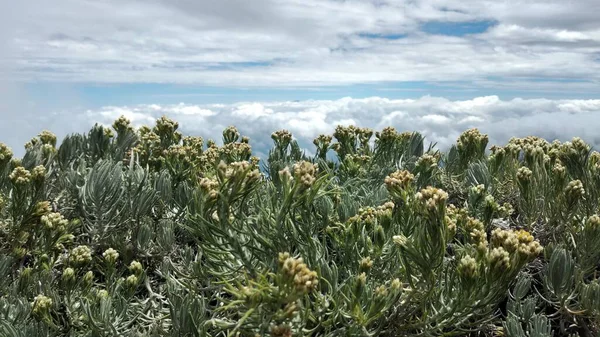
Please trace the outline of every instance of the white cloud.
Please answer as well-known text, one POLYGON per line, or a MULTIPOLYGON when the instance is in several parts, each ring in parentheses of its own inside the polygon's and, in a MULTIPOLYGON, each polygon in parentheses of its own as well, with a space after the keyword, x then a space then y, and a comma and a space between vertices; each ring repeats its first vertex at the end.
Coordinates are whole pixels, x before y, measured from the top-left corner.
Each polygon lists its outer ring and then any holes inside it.
POLYGON ((444 125, 452 121, 451 120, 451 119, 447 117, 442 115, 430 114, 431 115, 426 115, 422 117, 423 122, 427 124, 434 125, 444 125))
MULTIPOLYGON (((183 104, 180 104, 180 105, 172 107, 168 110, 173 113, 175 114, 194 115, 200 117, 206 117, 211 116, 215 114, 216 113, 208 109, 197 107, 199 106, 187 106, 183 104)), ((151 109, 160 110, 160 106, 156 106, 151 109)))
POLYGON ((271 115, 274 111, 271 109, 265 108, 262 104, 258 103, 251 103, 249 104, 243 104, 237 107, 232 113, 232 115, 244 118, 253 120, 261 117, 265 117, 271 115))
MULTIPOLYGON (((361 99, 345 98, 337 100, 313 100, 294 102, 250 102, 214 105, 143 105, 124 107, 107 107, 83 113, 89 127, 96 122, 109 124, 121 115, 127 116, 138 126, 142 124, 152 124, 156 119, 164 114, 178 121, 184 133, 219 140, 223 129, 229 125, 236 125, 241 133, 250 137, 254 148, 264 154, 271 145, 270 133, 281 128, 288 128, 306 149, 312 149, 312 140, 321 133, 331 134, 337 125, 354 125, 378 130, 390 125, 401 131, 418 131, 424 134, 429 142, 436 142, 440 148, 446 149, 455 141, 460 133, 469 128, 476 127, 490 135, 490 144, 504 144, 510 137, 517 136, 537 135, 551 140, 555 138, 566 140, 578 135, 596 146, 600 146, 600 136, 596 133, 600 126, 600 100, 570 100, 522 99, 502 100, 496 96, 480 97, 460 101, 426 96, 418 99, 399 100, 376 97, 361 99), (255 118, 251 115, 238 112, 248 107, 253 107, 262 111, 270 111, 268 118, 255 118), (214 113, 198 117, 186 112, 209 110, 214 113), (464 108, 478 106, 478 110, 464 108)), ((58 130, 62 134, 80 130, 58 130)), ((65 121, 73 114, 65 114, 61 117, 65 121)), ((68 128, 70 124, 64 122, 63 126, 68 128)))
MULTIPOLYGON (((488 86, 497 87, 503 84, 488 78, 522 79, 529 77, 578 78, 586 83, 545 83, 556 88, 572 87, 576 90, 583 86, 590 91, 600 89, 600 22, 597 18, 600 2, 596 0, 561 1, 555 0, 506 1, 484 0, 348 0, 260 0, 256 1, 228 0, 219 1, 115 0, 98 1, 60 0, 50 3, 40 0, 29 0, 30 4, 10 21, 19 27, 12 40, 17 59, 17 78, 58 81, 127 83, 136 82, 163 82, 245 87, 317 86, 396 81, 484 81, 488 86), (420 30, 421 24, 433 21, 448 22, 494 21, 498 24, 485 33, 459 37, 428 35, 420 30), (385 35, 406 35, 401 39, 371 38, 385 35)), ((531 86, 528 82, 518 88, 531 86)))
POLYGON ((196 105, 185 104, 165 105, 147 104, 131 106, 108 106, 94 110, 66 111, 37 119, 31 120, 24 132, 20 132, 8 143, 19 154, 23 144, 42 129, 50 129, 61 137, 71 132, 84 132, 96 122, 109 125, 122 114, 128 117, 136 126, 151 125, 162 115, 166 115, 178 121, 184 134, 220 140, 222 129, 233 124, 245 135, 249 136, 254 149, 264 155, 271 146, 270 133, 283 128, 289 129, 305 148, 312 149, 312 140, 320 134, 331 134, 337 125, 353 125, 380 130, 387 126, 393 126, 399 131, 418 131, 424 134, 429 142, 436 142, 440 148, 446 149, 456 140, 460 133, 469 128, 476 127, 490 135, 490 144, 503 144, 511 137, 533 135, 554 139, 567 140, 576 136, 581 137, 596 147, 600 147, 600 137, 597 132, 600 127, 600 100, 583 100, 521 99, 502 100, 496 96, 477 97, 467 100, 451 100, 440 97, 425 96, 417 99, 391 99, 379 97, 356 99, 348 97, 336 100, 283 101, 196 105), (240 114, 239 111, 249 107, 260 107, 259 111, 269 111, 267 118, 256 118, 251 114, 240 114), (190 115, 189 111, 202 112, 190 115))

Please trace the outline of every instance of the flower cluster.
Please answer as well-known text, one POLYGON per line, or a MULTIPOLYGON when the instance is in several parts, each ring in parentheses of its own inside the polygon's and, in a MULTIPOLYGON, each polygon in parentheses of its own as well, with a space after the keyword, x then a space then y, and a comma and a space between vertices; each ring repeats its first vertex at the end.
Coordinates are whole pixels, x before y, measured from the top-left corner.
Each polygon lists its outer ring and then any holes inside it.
POLYGON ((353 224, 365 224, 369 226, 369 227, 373 226, 380 217, 387 217, 391 216, 391 212, 394 208, 394 204, 392 202, 388 202, 380 206, 374 207, 362 207, 358 210, 358 214, 348 218, 347 223, 352 225, 353 224))
POLYGON ((5 144, 4 143, 0 143, 0 164, 1 164, 9 162, 13 155, 13 153, 11 149, 5 144))
POLYGON ((507 149, 505 149, 505 147, 494 145, 490 147, 490 151, 491 153, 488 159, 491 161, 496 160, 497 162, 501 162, 505 158, 507 153, 507 149))
POLYGON ((363 167, 371 160, 371 156, 367 155, 351 154, 346 157, 345 160, 346 163, 350 163, 360 166, 358 167, 363 167))
POLYGON ((359 297, 363 292, 365 288, 367 280, 367 276, 365 272, 362 272, 357 276, 355 280, 353 292, 354 292, 355 296, 359 297))
POLYGON ((462 258, 459 263, 457 269, 460 275, 467 278, 472 278, 476 276, 478 271, 478 267, 476 259, 468 255, 462 258))
POLYGON ((39 166, 34 167, 32 171, 31 172, 31 176, 34 181, 41 182, 45 179, 46 172, 46 168, 42 165, 39 165, 39 166))
POLYGON ((311 271, 303 261, 302 258, 297 258, 291 257, 289 253, 279 253, 279 264, 283 275, 289 280, 291 280, 296 290, 301 293, 308 293, 315 289, 319 283, 317 274, 315 271, 311 271))
POLYGON ((131 131, 134 129, 131 127, 131 123, 129 119, 122 115, 117 119, 113 122, 112 126, 115 131, 119 134, 123 134, 127 132, 127 131, 131 131))
POLYGON ((70 260, 76 265, 83 265, 88 263, 92 261, 91 251, 89 247, 87 246, 82 245, 75 247, 71 252, 70 256, 70 260))
POLYGON ((125 284, 130 288, 135 288, 138 284, 139 280, 137 276, 135 275, 129 275, 125 280, 125 284))
POLYGON ((408 243, 408 239, 406 236, 402 235, 394 235, 392 238, 393 242, 397 245, 401 247, 403 247, 408 243))
POLYGON ((474 245, 478 252, 478 253, 483 255, 487 252, 488 246, 487 236, 484 230, 479 228, 475 228, 470 231, 469 235, 473 245, 474 245))
POLYGON ((280 324, 282 325, 278 325, 271 327, 270 333, 271 337, 291 337, 294 335, 290 326, 286 324, 280 324))
MULTIPOLYGON (((251 154, 251 147, 248 143, 236 142, 231 143, 227 143, 221 147, 211 147, 210 149, 215 152, 217 156, 221 157, 232 158, 232 160, 248 160, 251 154)), ((207 159, 213 158, 208 150, 206 154, 202 159, 207 162, 211 163, 213 162, 207 159)))
POLYGON ((444 218, 444 222, 448 230, 451 234, 453 237, 456 232, 459 219, 458 210, 455 205, 447 205, 446 212, 446 214, 444 218))
POLYGON ((49 201, 41 201, 37 203, 36 203, 33 214, 36 216, 41 216, 47 214, 51 212, 51 205, 49 201))
POLYGON ((593 230, 600 229, 600 216, 594 214, 587 219, 586 224, 587 226, 593 230))
POLYGON ((395 128, 391 127, 385 127, 380 133, 378 132, 377 131, 376 135, 377 140, 379 143, 384 142, 382 143, 391 142, 397 139, 398 135, 398 133, 395 128))
POLYGON ((485 185, 481 184, 474 186, 471 187, 470 191, 475 195, 482 195, 485 191, 485 185))
POLYGON ((218 181, 214 180, 210 178, 201 178, 199 182, 199 186, 205 195, 208 195, 210 199, 215 199, 218 195, 218 191, 219 185, 218 181))
POLYGON ((15 168, 9 176, 10 180, 16 185, 24 185, 28 184, 31 180, 31 173, 23 167, 19 166, 15 168))
POLYGON ((64 231, 68 224, 68 220, 64 218, 62 214, 54 212, 55 213, 51 213, 44 215, 42 215, 40 219, 41 224, 47 229, 60 231, 64 231))
POLYGON ((324 135, 322 134, 313 140, 313 144, 317 147, 317 149, 323 158, 324 157, 331 144, 332 140, 332 136, 328 135, 324 135))
POLYGON ((41 319, 42 319, 47 316, 49 312, 52 307, 53 303, 52 299, 43 295, 37 295, 34 299, 33 303, 32 304, 32 313, 36 318, 41 319))
POLYGON ((523 146, 523 152, 525 157, 525 161, 529 163, 532 163, 538 159, 543 158, 545 154, 544 148, 540 146, 531 144, 528 144, 523 146))
POLYGON ((501 247, 506 251, 511 254, 518 251, 519 255, 525 258, 525 260, 531 260, 540 254, 543 249, 539 242, 535 240, 533 236, 528 232, 524 230, 515 231, 496 228, 492 232, 492 242, 495 247, 501 247))
POLYGON ((281 148, 285 148, 291 143, 292 139, 292 134, 287 130, 278 130, 280 131, 276 131, 271 134, 271 137, 276 144, 277 145, 283 147, 281 148))
POLYGON ((466 154, 479 155, 483 153, 488 142, 488 136, 484 134, 480 133, 478 129, 474 128, 466 131, 461 134, 458 139, 457 143, 457 147, 459 151, 466 154))
POLYGON ((416 199, 425 203, 426 207, 431 211, 439 209, 439 207, 444 206, 449 195, 444 191, 440 189, 433 187, 429 186, 423 189, 415 195, 416 199))
POLYGON ((156 124, 153 131, 163 139, 168 137, 169 138, 173 138, 177 141, 181 138, 181 134, 175 133, 179 126, 178 122, 168 118, 165 116, 163 116, 156 120, 156 124))
POLYGON ((43 130, 38 136, 42 144, 56 146, 57 140, 57 138, 55 134, 47 130, 43 130))
POLYGON ((308 188, 312 186, 316 180, 317 165, 311 163, 306 161, 301 161, 294 164, 293 169, 294 178, 305 188, 308 188))
POLYGON ((438 159, 436 156, 429 154, 426 153, 417 159, 416 164, 416 168, 420 170, 428 171, 433 169, 437 167, 438 165, 438 159))
POLYGON ((134 274, 135 275, 141 275, 143 271, 143 267, 141 263, 135 260, 131 262, 128 268, 128 270, 134 274))
POLYGON ((82 279, 83 283, 88 286, 92 284, 94 280, 94 275, 93 271, 87 271, 84 275, 82 279))
POLYGON ((75 272, 73 268, 68 267, 64 269, 61 277, 64 282, 70 282, 74 280, 75 276, 75 272))
POLYGON ((566 169, 559 160, 557 160, 552 168, 552 171, 555 177, 561 178, 561 179, 565 177, 566 175, 566 169))
POLYGON ((362 259, 361 260, 359 263, 359 268, 360 272, 365 272, 369 271, 372 267, 373 266, 373 262, 370 257, 366 257, 362 259))
POLYGON ((414 175, 406 170, 399 170, 394 172, 387 176, 384 180, 386 187, 391 194, 397 197, 402 194, 401 193, 409 188, 414 180, 414 175))
POLYGON ((391 216, 395 205, 393 202, 389 201, 381 205, 376 207, 376 212, 377 216, 382 217, 391 216))
POLYGON ((502 272, 507 270, 511 267, 510 260, 510 255, 504 248, 500 247, 495 247, 497 248, 493 248, 488 257, 489 263, 493 270, 500 271, 502 272))
POLYGON ((515 146, 523 150, 526 147, 533 147, 533 148, 537 147, 541 148, 544 152, 548 151, 550 147, 548 141, 540 137, 532 136, 528 136, 523 138, 512 137, 509 141, 509 145, 515 146))
POLYGON ((387 287, 385 285, 381 285, 377 287, 376 286, 374 293, 376 298, 378 299, 382 299, 387 297, 389 292, 388 291, 387 287))
POLYGON ((112 248, 108 248, 108 249, 104 251, 102 255, 107 263, 112 265, 113 264, 116 262, 119 256, 119 253, 115 250, 112 248))
POLYGON ((573 151, 584 156, 587 155, 590 150, 590 146, 586 143, 582 139, 578 137, 574 137, 571 141, 571 147, 573 151))
POLYGON ((239 132, 235 126, 228 126, 223 132, 223 138, 225 143, 231 143, 237 141, 240 137, 241 136, 239 132))
POLYGON ((524 166, 518 169, 517 174, 517 179, 519 183, 523 186, 528 186, 531 181, 533 173, 530 169, 524 166))
POLYGON ((579 180, 574 180, 569 182, 567 186, 565 188, 565 196, 568 202, 576 202, 582 199, 585 195, 585 190, 583 186, 583 183, 579 180))
POLYGON ((347 126, 338 125, 335 129, 333 136, 334 137, 341 143, 345 141, 354 141, 356 138, 356 134, 358 130, 355 126, 351 125, 347 126))

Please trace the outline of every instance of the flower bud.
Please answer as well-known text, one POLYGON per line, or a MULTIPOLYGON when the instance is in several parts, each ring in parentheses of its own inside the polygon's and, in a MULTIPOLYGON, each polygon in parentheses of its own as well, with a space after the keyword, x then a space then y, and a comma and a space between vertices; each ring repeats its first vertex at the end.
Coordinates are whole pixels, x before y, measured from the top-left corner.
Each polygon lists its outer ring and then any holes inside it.
POLYGON ((93 283, 94 279, 94 273, 91 271, 89 271, 85 273, 82 279, 84 285, 89 286, 93 283))
POLYGON ((105 260, 109 265, 113 265, 117 260, 119 256, 119 253, 115 250, 113 248, 109 248, 102 254, 105 260))
POLYGON ((365 289, 366 283, 366 272, 365 274, 364 272, 357 276, 357 277, 355 281, 354 289, 354 293, 356 297, 360 297, 365 289))
POLYGON ((103 289, 99 290, 98 290, 96 294, 97 298, 101 300, 109 298, 110 295, 109 294, 107 290, 103 289))
POLYGON ((565 196, 568 202, 573 204, 577 202, 582 199, 585 195, 585 190, 581 181, 579 180, 574 180, 570 182, 569 182, 565 189, 565 196))
POLYGON ((408 239, 403 235, 396 235, 392 237, 394 243, 399 246, 402 247, 406 246, 408 239))
POLYGON ((32 306, 32 312, 33 316, 40 320, 45 320, 48 316, 50 310, 53 304, 52 299, 43 295, 37 295, 34 299, 32 306))
POLYGON ((135 275, 131 275, 126 278, 125 282, 128 287, 134 288, 137 286, 138 282, 138 277, 135 275))
POLYGON ((375 297, 378 299, 382 299, 388 296, 388 289, 383 285, 379 285, 375 290, 375 297))
POLYGON ((41 216, 50 213, 52 209, 51 210, 51 205, 49 201, 42 201, 37 203, 34 209, 34 213, 32 213, 36 216, 41 216))
POLYGON ((398 292, 402 290, 402 285, 401 281, 397 278, 393 280, 392 280, 391 284, 391 288, 394 292, 398 292))
POLYGON ((376 246, 382 248, 385 243, 386 239, 384 230, 382 226, 381 225, 377 225, 375 228, 374 234, 375 240, 375 244, 376 246))
POLYGON ((62 279, 65 283, 69 283, 73 281, 75 277, 75 270, 69 267, 64 269, 61 277, 62 279))
POLYGON ((472 257, 467 255, 461 259, 458 266, 458 270, 459 274, 466 278, 472 278, 476 276, 477 274, 477 264, 476 260, 472 257))
POLYGON ((271 328, 270 335, 272 337, 291 337, 293 336, 293 332, 290 326, 285 324, 281 324, 281 325, 274 326, 271 328))
POLYGON ((359 271, 362 272, 367 272, 371 269, 373 265, 373 261, 369 258, 371 257, 364 257, 360 262, 359 271))
POLYGON ((594 214, 587 219, 586 224, 587 227, 593 230, 599 229, 600 227, 600 216, 594 214))
POLYGON ((137 261, 132 261, 129 266, 128 268, 130 272, 131 272, 135 275, 139 275, 138 276, 143 272, 143 267, 141 263, 137 261))
POLYGON ((503 272, 509 269, 510 265, 510 260, 509 253, 501 247, 497 247, 492 250, 489 256, 489 260, 490 264, 493 269, 498 271, 503 272))

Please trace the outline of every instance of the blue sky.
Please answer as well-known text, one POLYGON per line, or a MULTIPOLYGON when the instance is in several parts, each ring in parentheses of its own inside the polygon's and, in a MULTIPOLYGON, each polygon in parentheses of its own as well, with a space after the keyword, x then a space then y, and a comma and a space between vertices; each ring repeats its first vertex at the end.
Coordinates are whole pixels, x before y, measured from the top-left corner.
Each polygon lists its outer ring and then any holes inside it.
MULTIPOLYGON (((231 103, 253 101, 300 101, 313 99, 318 100, 332 100, 348 96, 355 98, 364 98, 376 96, 395 99, 414 98, 425 96, 437 96, 462 100, 480 96, 496 95, 503 99, 522 98, 555 98, 592 99, 600 97, 594 89, 574 91, 567 93, 559 87, 551 88, 542 87, 514 88, 508 87, 500 88, 480 86, 467 81, 441 82, 410 82, 406 81, 381 84, 353 84, 341 86, 272 88, 240 87, 218 87, 212 86, 151 83, 117 84, 58 83, 54 82, 26 83, 24 86, 29 98, 36 102, 42 102, 47 106, 63 109, 70 107, 98 108, 107 105, 132 105, 149 103, 162 104, 174 104, 179 103, 198 104, 231 103), (74 96, 77 100, 73 101, 74 96)), ((527 81, 533 83, 569 84, 573 83, 590 84, 585 80, 550 78, 528 78, 527 81)), ((493 83, 499 80, 490 79, 493 83)))
MULTIPOLYGON (((89 126, 109 107, 130 113, 146 121, 142 107, 161 105, 158 111, 175 113, 180 102, 204 111, 212 104, 226 105, 230 123, 247 123, 232 113, 240 103, 275 104, 274 113, 287 102, 297 101, 308 109, 315 109, 312 100, 326 101, 318 109, 328 110, 327 125, 351 119, 378 126, 382 120, 364 120, 374 114, 363 110, 364 116, 354 115, 354 103, 340 105, 344 97, 360 100, 375 97, 390 100, 413 99, 430 103, 427 97, 436 97, 442 105, 463 106, 463 102, 478 102, 487 97, 496 97, 495 104, 508 105, 518 110, 516 104, 530 105, 540 99, 552 101, 555 112, 564 111, 565 100, 581 107, 593 106, 600 93, 600 23, 597 19, 600 3, 596 0, 563 1, 553 0, 508 1, 480 0, 226 0, 219 1, 193 0, 167 1, 114 0, 98 1, 62 0, 52 1, 29 0, 0 4, 0 114, 5 121, 0 131, 12 144, 18 144, 42 127, 51 126, 64 134, 89 126)), ((300 134, 312 135, 316 129, 311 123, 301 123, 300 134)), ((511 111, 498 110, 493 118, 513 116, 511 111)), ((303 116, 314 112, 301 109, 295 112, 303 116)), ((467 127, 463 125, 446 125, 448 129, 467 127)), ((278 128, 272 122, 263 127, 278 128)))

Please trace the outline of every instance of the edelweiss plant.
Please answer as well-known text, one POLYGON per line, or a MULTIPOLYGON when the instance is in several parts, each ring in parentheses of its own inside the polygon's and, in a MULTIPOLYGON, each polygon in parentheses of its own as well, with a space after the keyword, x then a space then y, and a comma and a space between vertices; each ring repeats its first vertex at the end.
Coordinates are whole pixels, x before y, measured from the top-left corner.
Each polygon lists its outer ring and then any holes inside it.
POLYGON ((181 134, 178 123, 164 116, 153 125, 135 128, 122 116, 109 127, 96 125, 86 134, 72 134, 60 142, 46 130, 26 144, 26 154, 18 160, 7 146, 0 143, 0 335, 14 336, 515 336, 594 336, 600 332, 600 282, 597 271, 600 263, 600 155, 579 138, 564 143, 532 137, 510 139, 507 145, 488 148, 488 137, 475 129, 466 131, 445 154, 431 146, 426 147, 422 135, 386 128, 378 132, 353 126, 337 127, 332 135, 319 135, 314 141, 316 156, 307 156, 287 130, 272 133, 273 147, 262 161, 252 155, 251 141, 232 126, 225 128, 221 142, 181 134))

